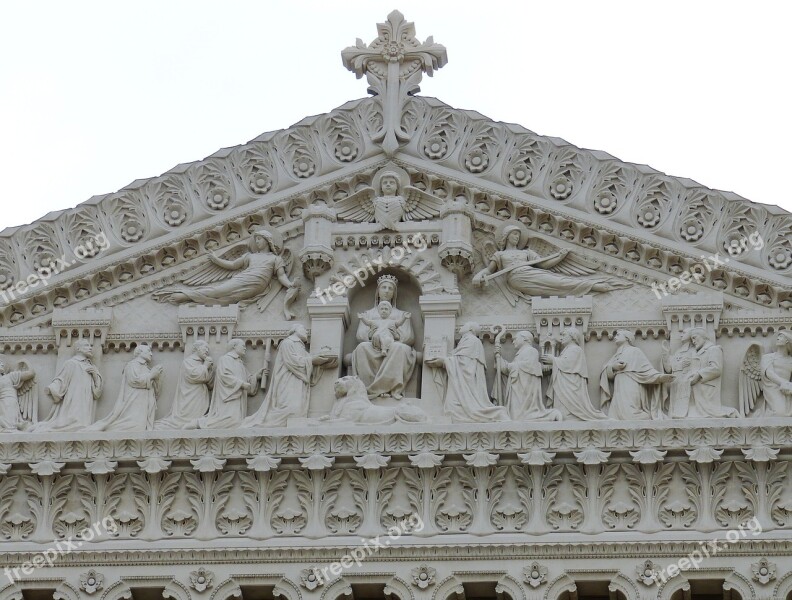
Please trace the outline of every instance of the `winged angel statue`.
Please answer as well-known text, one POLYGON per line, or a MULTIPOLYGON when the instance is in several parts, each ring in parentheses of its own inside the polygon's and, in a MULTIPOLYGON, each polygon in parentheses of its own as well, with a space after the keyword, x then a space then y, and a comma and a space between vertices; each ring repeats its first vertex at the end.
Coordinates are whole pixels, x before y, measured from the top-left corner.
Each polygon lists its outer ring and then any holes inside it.
POLYGON ((336 203, 337 217, 342 220, 360 222, 374 222, 380 225, 380 229, 396 230, 396 223, 403 221, 418 221, 438 217, 442 207, 442 200, 410 185, 408 173, 394 164, 388 164, 374 178, 372 187, 366 187, 336 203))
POLYGON ((792 416, 792 331, 782 330, 776 335, 775 352, 764 354, 762 346, 758 344, 751 344, 744 358, 739 377, 739 404, 741 414, 745 416, 792 416))
POLYGON ((288 278, 294 264, 291 252, 283 246, 282 236, 276 230, 260 229, 254 231, 247 245, 241 243, 229 249, 221 256, 210 254, 208 263, 182 280, 181 285, 155 292, 153 296, 157 301, 175 304, 191 302, 209 305, 226 305, 236 303, 243 307, 255 302, 260 312, 264 311, 283 287, 287 290, 284 306, 285 319, 291 320, 294 316, 290 309, 299 292, 299 286, 288 278))
POLYGON ((612 277, 596 274, 597 266, 581 257, 570 254, 565 248, 543 257, 528 247, 530 241, 527 230, 517 223, 504 226, 497 243, 489 240, 479 249, 487 266, 476 274, 473 280, 474 285, 481 287, 493 280, 513 307, 519 298, 529 301, 532 296, 571 295, 578 296, 591 293, 601 293, 630 287, 631 283, 612 277))

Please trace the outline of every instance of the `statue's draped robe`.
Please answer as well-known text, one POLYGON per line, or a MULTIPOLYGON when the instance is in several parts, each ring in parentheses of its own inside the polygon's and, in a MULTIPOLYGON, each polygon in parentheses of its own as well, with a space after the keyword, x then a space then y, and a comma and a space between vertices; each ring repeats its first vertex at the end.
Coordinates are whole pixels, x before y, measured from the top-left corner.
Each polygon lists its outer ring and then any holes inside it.
POLYGON ((484 422, 509 420, 508 411, 503 407, 493 405, 489 398, 485 374, 485 357, 482 343, 474 333, 468 331, 462 337, 451 355, 445 359, 445 367, 447 374, 447 380, 444 403, 445 413, 451 417, 454 422, 484 422))
POLYGON ((668 373, 674 375, 675 379, 665 386, 668 390, 669 399, 668 402, 668 416, 672 418, 684 418, 688 415, 691 395, 691 390, 689 376, 689 367, 683 366, 685 361, 689 359, 691 355, 691 348, 689 342, 671 356, 664 360, 664 370, 668 373))
POLYGON ((184 294, 196 303, 211 305, 216 304, 226 304, 251 299, 264 293, 279 269, 284 267, 284 260, 276 254, 267 252, 268 253, 250 253, 245 256, 245 265, 242 270, 235 272, 230 278, 214 283, 196 287, 180 286, 175 290, 184 294))
POLYGON ((321 370, 313 368, 311 355, 307 351, 303 342, 297 336, 293 335, 284 339, 279 346, 269 387, 263 402, 259 410, 243 422, 243 427, 268 426, 278 427, 287 425, 287 419, 295 417, 307 417, 309 406, 311 386, 316 383, 321 370))
MULTIPOLYGON (((412 347, 414 336, 410 320, 406 319, 398 328, 399 340, 392 343, 387 355, 383 355, 371 342, 369 327, 362 322, 358 324, 357 337, 359 343, 352 353, 351 373, 359 377, 367 387, 369 399, 384 396, 403 395, 405 387, 412 375, 416 360, 416 353, 412 347)), ((373 321, 381 319, 376 306, 363 313, 366 318, 373 321)), ((396 320, 402 317, 403 311, 393 307, 390 318, 396 320)))
POLYGON ((95 409, 95 401, 100 397, 102 386, 102 380, 101 375, 96 374, 96 384, 88 369, 93 364, 85 357, 77 355, 71 358, 65 362, 48 388, 51 395, 56 403, 47 419, 31 429, 38 431, 79 431, 93 424, 95 409))
POLYGON ((409 406, 377 406, 370 401, 364 388, 350 390, 346 396, 336 399, 329 415, 328 421, 339 421, 371 425, 384 425, 396 422, 418 422, 426 420, 425 414, 421 411, 409 406))
POLYGON ((600 377, 601 399, 601 407, 604 412, 607 408, 610 419, 620 420, 635 420, 660 419, 664 417, 662 410, 663 385, 656 380, 664 375, 656 370, 645 355, 639 348, 629 345, 622 345, 604 367, 600 377), (626 363, 623 371, 613 371, 611 367, 618 362, 626 363), (613 383, 611 388, 611 378, 613 383))
POLYGON ((157 382, 150 379, 151 371, 150 367, 140 358, 135 358, 124 367, 119 394, 112 412, 87 429, 94 431, 125 431, 148 430, 153 429, 156 407, 157 382))
POLYGON ((722 379, 723 359, 722 349, 711 342, 706 342, 701 349, 693 352, 690 374, 698 373, 703 377, 701 381, 691 386, 691 405, 687 416, 693 418, 705 418, 712 417, 717 418, 738 416, 737 410, 722 406, 720 396, 722 379))
POLYGON ((21 420, 20 415, 19 399, 16 391, 23 383, 20 371, 13 371, 4 375, 0 375, 0 430, 16 430, 21 420))
POLYGON ((551 421, 560 420, 562 416, 559 410, 546 408, 543 402, 542 393, 542 366, 539 359, 539 352, 533 347, 527 344, 518 350, 512 362, 508 364, 508 374, 506 390, 506 405, 511 419, 516 421, 527 420, 546 420, 551 421))
POLYGON ((561 411, 564 419, 579 420, 585 421, 607 419, 606 415, 592 406, 587 386, 588 370, 583 349, 575 344, 569 344, 554 361, 550 385, 547 391, 547 396, 550 400, 549 404, 561 411))
POLYGON ((210 409, 206 417, 199 420, 199 427, 204 429, 215 428, 228 428, 240 426, 246 415, 248 392, 241 387, 245 382, 254 384, 254 379, 250 377, 241 358, 232 353, 228 353, 219 358, 217 363, 210 409))
POLYGON ((208 385, 213 376, 213 372, 209 365, 194 354, 185 358, 180 371, 180 375, 174 400, 170 415, 156 422, 156 427, 169 428, 196 428, 198 419, 206 415, 209 408, 210 396, 208 385))
POLYGON ((764 399, 763 416, 792 416, 792 396, 784 394, 780 386, 768 376, 768 371, 772 370, 776 375, 787 381, 792 380, 792 368, 790 358, 779 353, 771 353, 763 355, 760 363, 761 383, 764 399))
MULTIPOLYGON (((613 283, 613 278, 605 276, 593 275, 582 277, 573 277, 532 266, 526 265, 516 267, 505 275, 506 282, 511 289, 525 297, 536 296, 545 297, 553 295, 564 296, 581 296, 592 292, 594 285, 601 283, 613 283)), ((529 249, 512 249, 495 252, 494 259, 499 271, 514 265, 538 260, 542 258, 539 254, 529 249)))

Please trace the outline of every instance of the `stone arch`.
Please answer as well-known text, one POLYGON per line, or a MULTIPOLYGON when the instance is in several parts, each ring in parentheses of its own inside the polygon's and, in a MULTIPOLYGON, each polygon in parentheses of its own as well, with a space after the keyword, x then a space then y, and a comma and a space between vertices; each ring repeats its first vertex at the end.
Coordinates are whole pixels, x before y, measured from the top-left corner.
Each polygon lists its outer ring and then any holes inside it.
POLYGON ((453 273, 438 269, 438 267, 427 253, 414 251, 405 254, 399 261, 398 256, 390 247, 379 249, 366 249, 343 256, 348 252, 338 252, 346 259, 326 274, 316 278, 316 287, 324 288, 338 282, 343 283, 343 277, 353 276, 356 272, 360 274, 360 280, 356 279, 353 287, 363 287, 385 272, 395 272, 408 276, 416 285, 422 294, 438 294, 447 289, 456 287, 453 273))
POLYGON ((565 572, 552 581, 549 585, 543 596, 543 600, 559 600, 559 599, 563 593, 577 593, 577 586, 573 578, 565 572))
POLYGON ((393 576, 385 585, 384 594, 388 600, 415 600, 414 595, 408 584, 403 580, 395 576, 393 576))
POLYGON ((754 586, 747 578, 735 571, 734 571, 726 577, 723 586, 724 591, 735 591, 740 594, 742 600, 755 600, 756 594, 754 586))
POLYGON ((76 587, 67 581, 63 581, 58 585, 53 594, 54 600, 80 600, 80 593, 76 587))
POLYGON ((439 583, 432 596, 432 600, 448 600, 451 596, 455 596, 457 600, 464 600, 465 596, 464 588, 461 580, 453 575, 448 577, 439 583))
POLYGON ((238 598, 242 598, 242 592, 240 587, 234 579, 229 578, 220 583, 211 594, 210 600, 227 600, 233 597, 238 598))
POLYGON ((290 580, 284 577, 277 582, 273 590, 273 595, 277 598, 281 598, 284 600, 302 600, 302 595, 297 585, 296 585, 290 580))
POLYGON ((165 587, 162 594, 163 598, 175 600, 191 600, 191 594, 186 585, 176 579, 172 579, 165 587))
POLYGON ((617 592, 621 592, 627 600, 632 600, 640 598, 640 593, 635 582, 628 578, 623 573, 619 572, 613 578, 609 584, 608 589, 612 596, 617 592))
POLYGON ((0 591, 0 600, 23 600, 23 596, 22 591, 16 583, 10 583, 4 587, 0 591))
POLYGON ((786 600, 790 593, 792 593, 792 570, 780 578, 773 591, 772 597, 781 600, 786 600))
POLYGON ((691 590, 691 585, 687 579, 680 575, 662 584, 659 589, 657 596, 658 600, 677 600, 674 596, 677 592, 681 592, 681 599, 686 600, 690 600, 691 590))
POLYGON ((353 591, 350 583, 342 577, 340 577, 332 582, 322 593, 319 600, 336 600, 344 596, 351 600, 353 597, 353 591))
POLYGON ((498 600, 505 600, 504 595, 506 593, 511 600, 526 600, 526 595, 524 589, 520 582, 509 574, 504 574, 498 581, 495 588, 498 600))
POLYGON ((132 592, 128 585, 123 580, 119 580, 107 587, 100 600, 132 600, 132 592))

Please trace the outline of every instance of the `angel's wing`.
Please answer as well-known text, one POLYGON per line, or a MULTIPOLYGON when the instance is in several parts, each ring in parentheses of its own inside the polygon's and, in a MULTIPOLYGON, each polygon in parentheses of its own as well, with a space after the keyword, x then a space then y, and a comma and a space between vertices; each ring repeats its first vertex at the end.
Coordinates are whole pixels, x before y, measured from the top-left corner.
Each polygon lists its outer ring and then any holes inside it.
POLYGON ((411 186, 406 186, 403 191, 403 195, 405 198, 405 210, 403 218, 404 221, 413 221, 429 219, 439 215, 443 205, 442 200, 419 189, 411 186))
MULTIPOLYGON (((269 305, 279 293, 283 287, 274 274, 270 284, 264 292, 255 299, 258 310, 263 313, 269 305)), ((290 309, 300 290, 299 284, 294 287, 289 289, 284 300, 284 316, 286 320, 293 320, 294 314, 290 309)), ((281 255, 284 265, 284 271, 287 277, 291 279, 291 275, 294 265, 294 255, 287 247, 281 255)))
MULTIPOLYGON (((35 375, 33 378, 24 382, 17 390, 17 396, 19 401, 20 415, 23 420, 32 423, 36 423, 38 415, 38 388, 35 375)), ((20 371, 30 371, 32 370, 28 364, 24 362, 19 362, 17 369, 20 371)))
POLYGON ((337 218, 342 220, 360 222, 373 222, 375 212, 374 205, 372 201, 376 194, 374 189, 370 187, 365 187, 357 192, 335 203, 337 218))
POLYGON ((495 241, 489 238, 486 238, 478 242, 474 242, 474 248, 484 266, 487 266, 493 259, 497 251, 497 247, 495 241))
POLYGON ((739 380, 739 405, 740 413, 744 416, 748 416, 754 409, 758 398, 762 392, 761 383, 761 373, 762 347, 758 344, 752 344, 747 350, 740 369, 739 380))
MULTIPOLYGON (((228 270, 210 261, 182 280, 181 282, 189 286, 193 286, 206 285, 227 279, 233 275, 235 271, 228 270)), ((228 260, 234 260, 245 254, 247 248, 245 243, 241 243, 229 249, 219 257, 228 260)))

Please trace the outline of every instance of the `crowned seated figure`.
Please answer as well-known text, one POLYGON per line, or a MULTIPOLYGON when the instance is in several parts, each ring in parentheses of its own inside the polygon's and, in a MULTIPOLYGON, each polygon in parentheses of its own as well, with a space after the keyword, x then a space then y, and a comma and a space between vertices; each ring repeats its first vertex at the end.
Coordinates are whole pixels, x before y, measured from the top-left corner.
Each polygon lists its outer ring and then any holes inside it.
POLYGON ((351 374, 360 378, 367 387, 369 399, 384 398, 391 398, 399 400, 404 396, 404 390, 412 375, 416 362, 416 352, 413 347, 415 338, 409 314, 395 307, 398 281, 394 275, 383 275, 377 281, 374 306, 361 314, 356 333, 358 344, 352 353, 351 362, 351 374), (387 337, 387 351, 383 353, 381 343, 383 337, 380 330, 366 323, 380 323, 382 319, 379 306, 382 301, 389 302, 388 327, 392 332, 387 337))

